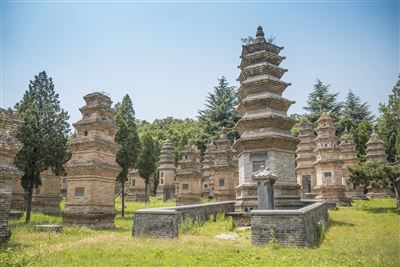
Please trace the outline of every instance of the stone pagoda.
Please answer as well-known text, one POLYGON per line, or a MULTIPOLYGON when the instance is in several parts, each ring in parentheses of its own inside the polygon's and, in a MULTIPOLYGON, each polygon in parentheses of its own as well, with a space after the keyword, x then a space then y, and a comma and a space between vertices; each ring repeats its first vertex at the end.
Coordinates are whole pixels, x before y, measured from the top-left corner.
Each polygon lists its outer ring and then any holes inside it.
POLYGON ((214 173, 211 167, 214 163, 213 152, 215 151, 216 147, 214 143, 210 142, 207 146, 205 151, 203 155, 202 166, 202 171, 203 175, 202 182, 202 197, 205 198, 213 198, 214 196, 214 173))
POLYGON ((348 167, 356 165, 360 162, 357 156, 358 152, 356 148, 356 143, 355 145, 353 134, 347 131, 347 128, 345 132, 341 137, 339 141, 340 157, 342 164, 342 183, 346 188, 346 196, 352 199, 366 199, 363 188, 358 187, 354 188, 353 185, 349 184, 348 181, 350 177, 350 173, 348 167))
POLYGON ((241 118, 234 127, 240 135, 239 139, 234 142, 233 147, 238 153, 239 184, 236 188, 236 212, 247 211, 257 208, 257 183, 251 179, 251 174, 263 168, 268 168, 278 175, 279 179, 275 185, 275 207, 292 207, 298 205, 300 196, 295 174, 295 151, 298 140, 291 135, 290 130, 296 121, 287 116, 288 109, 294 102, 282 97, 282 94, 290 84, 280 80, 287 70, 278 66, 285 57, 278 55, 283 48, 266 41, 262 27, 258 26, 255 42, 243 46, 240 65, 241 73, 239 77, 240 85, 239 92, 240 102, 237 111, 241 118))
POLYGON ((170 200, 170 199, 174 198, 175 192, 175 184, 174 186, 176 169, 175 166, 175 157, 174 148, 172 143, 168 138, 164 143, 161 150, 160 154, 159 163, 159 184, 158 184, 156 196, 164 201, 170 200))
POLYGON ((231 143, 227 136, 225 129, 223 128, 220 133, 218 138, 215 141, 216 149, 212 153, 214 161, 211 167, 214 174, 215 185, 214 186, 214 196, 217 201, 222 201, 235 200, 235 187, 238 186, 238 168, 237 159, 235 156, 235 151, 231 147, 231 143))
POLYGON ((112 103, 111 98, 101 93, 96 92, 84 96, 86 105, 79 109, 84 117, 79 121, 73 124, 77 132, 76 136, 69 142, 69 147, 72 153, 72 157, 66 166, 67 178, 67 196, 65 207, 62 212, 64 225, 82 225, 94 228, 111 228, 115 227, 114 220, 116 213, 114 200, 115 198, 115 180, 121 169, 116 162, 116 155, 120 146, 114 140, 117 128, 113 120, 115 111, 111 108, 112 103))
POLYGON ((19 122, 14 115, 0 108, 0 243, 7 242, 11 235, 11 231, 8 227, 8 221, 10 208, 13 189, 15 184, 20 182, 20 178, 24 174, 13 165, 15 155, 16 155, 22 146, 21 144, 14 136, 16 128, 13 128, 13 122, 19 122))
MULTIPOLYGON (((144 178, 140 176, 138 169, 130 169, 128 175, 128 183, 126 195, 126 201, 132 201, 145 202, 146 200, 146 187, 145 180, 144 178)), ((148 191, 148 197, 154 195, 154 175, 152 175, 149 180, 149 184, 147 189, 148 191)))
POLYGON ((345 196, 346 187, 342 185, 342 163, 337 145, 337 141, 335 133, 337 131, 333 125, 333 118, 327 113, 323 113, 317 121, 318 125, 316 129, 317 137, 315 138, 316 148, 314 152, 316 156, 316 161, 314 162, 317 184, 314 188, 317 194, 317 199, 323 199, 334 202, 339 202, 343 204, 347 202, 347 198, 345 196))
POLYGON ((314 142, 315 136, 313 126, 311 122, 307 118, 302 118, 299 123, 299 135, 298 137, 300 141, 297 146, 296 155, 296 169, 297 183, 301 185, 301 192, 303 197, 313 197, 313 189, 316 185, 316 180, 315 169, 313 164, 315 161, 315 156, 314 152, 315 148, 315 144, 314 142))
POLYGON ((60 184, 61 180, 60 176, 56 176, 51 170, 47 170, 40 173, 42 184, 39 188, 35 189, 32 198, 32 211, 40 213, 49 214, 60 214, 61 190, 60 184))
POLYGON ((178 185, 178 190, 176 200, 176 204, 179 205, 198 204, 202 202, 202 193, 201 182, 203 177, 201 171, 200 153, 195 145, 185 149, 181 153, 182 158, 179 162, 178 169, 176 174, 176 178, 178 185))
MULTIPOLYGON (((374 128, 371 136, 366 145, 367 145, 366 151, 367 155, 366 156, 367 162, 377 162, 383 164, 388 164, 387 155, 385 151, 384 143, 375 131, 374 128)), ((367 197, 389 197, 393 196, 393 193, 387 185, 383 185, 380 187, 369 187, 367 197)))

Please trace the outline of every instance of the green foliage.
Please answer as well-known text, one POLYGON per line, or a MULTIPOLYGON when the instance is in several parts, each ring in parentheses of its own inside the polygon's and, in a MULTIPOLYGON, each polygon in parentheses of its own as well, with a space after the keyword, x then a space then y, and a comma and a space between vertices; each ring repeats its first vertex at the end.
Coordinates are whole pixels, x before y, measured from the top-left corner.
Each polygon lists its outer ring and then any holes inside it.
POLYGON ((253 36, 247 36, 249 37, 241 38, 242 45, 249 45, 254 43, 255 42, 255 38, 251 37, 253 36))
POLYGON ((18 254, 15 253, 9 248, 3 250, 0 246, 0 266, 15 267, 23 267, 28 266, 31 260, 27 255, 18 253, 18 254))
POLYGON ((393 89, 387 104, 381 104, 379 109, 381 114, 378 120, 378 133, 380 137, 381 137, 385 144, 386 150, 387 155, 390 162, 400 161, 400 79, 399 79, 393 89))
POLYGON ((30 81, 29 88, 25 93, 22 100, 15 105, 16 116, 23 121, 23 125, 17 130, 16 137, 23 145, 22 149, 17 154, 15 160, 15 164, 24 174, 21 179, 21 184, 28 194, 27 217, 26 219, 29 223, 30 216, 32 192, 34 187, 38 188, 41 184, 40 172, 51 168, 56 175, 65 174, 64 165, 70 158, 70 154, 67 150, 67 136, 69 132, 68 115, 64 110, 60 108, 59 96, 55 93, 54 86, 52 79, 47 77, 46 72, 43 71, 37 75, 33 81, 30 81))
POLYGON ((299 133, 299 123, 302 119, 306 117, 305 115, 300 115, 302 114, 293 113, 295 114, 291 114, 290 117, 296 120, 296 122, 292 127, 290 131, 291 131, 292 136, 297 137, 298 137, 299 133))
POLYGON ((147 199, 148 187, 151 175, 154 174, 157 168, 157 165, 159 153, 158 145, 150 133, 146 133, 141 136, 142 149, 137 167, 139 172, 139 175, 145 179, 146 189, 146 201, 147 199))
POLYGON ((351 130, 353 134, 354 139, 358 153, 358 156, 363 163, 365 161, 366 151, 367 145, 366 144, 368 141, 371 135, 373 128, 373 126, 371 122, 366 118, 365 118, 360 122, 351 130))
POLYGON ((187 119, 178 119, 169 117, 164 119, 157 119, 152 123, 145 121, 140 121, 138 124, 138 131, 140 135, 144 135, 146 133, 150 133, 157 141, 159 145, 158 149, 160 150, 162 145, 166 139, 170 139, 174 145, 176 160, 177 161, 180 153, 184 148, 188 146, 195 145, 201 148, 204 147, 204 150, 209 138, 209 137, 204 131, 201 125, 197 120, 187 119))
POLYGON ((205 105, 205 109, 199 111, 199 120, 208 136, 215 138, 223 127, 227 130, 228 137, 231 141, 238 136, 237 132, 233 128, 239 118, 236 114, 236 108, 238 104, 237 93, 237 89, 233 86, 229 86, 229 84, 224 76, 222 76, 221 79, 218 79, 219 84, 215 87, 213 92, 208 94, 205 105))
POLYGON ((275 250, 281 248, 281 246, 278 242, 278 241, 275 236, 275 233, 273 229, 271 229, 270 236, 270 238, 268 242, 268 246, 275 250))
POLYGON ((316 233, 317 237, 316 244, 317 246, 321 244, 322 244, 323 240, 324 240, 326 231, 327 229, 327 225, 325 221, 324 220, 320 220, 320 221, 315 223, 316 233))
POLYGON ((318 78, 312 92, 308 95, 307 106, 303 107, 308 112, 306 116, 307 116, 312 123, 315 123, 322 113, 325 112, 331 113, 337 120, 341 109, 341 104, 337 100, 338 93, 330 93, 329 90, 330 85, 324 85, 318 78))
POLYGON ((127 181, 128 172, 130 168, 136 167, 137 161, 139 157, 140 151, 140 141, 138 136, 136 124, 135 113, 132 102, 128 94, 123 97, 122 103, 118 103, 116 106, 116 110, 115 121, 119 129, 115 137, 116 142, 121 145, 120 149, 117 154, 116 161, 122 169, 117 178, 118 181, 122 183, 127 181))

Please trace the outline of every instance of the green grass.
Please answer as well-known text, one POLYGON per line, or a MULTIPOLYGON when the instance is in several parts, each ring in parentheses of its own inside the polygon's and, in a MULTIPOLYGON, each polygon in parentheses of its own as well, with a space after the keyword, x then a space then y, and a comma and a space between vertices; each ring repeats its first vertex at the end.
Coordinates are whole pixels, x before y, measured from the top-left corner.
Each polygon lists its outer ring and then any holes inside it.
MULTIPOLYGON (((0 266, 18 265, 45 266, 244 266, 398 266, 400 261, 399 213, 395 208, 395 199, 386 199, 354 202, 353 207, 341 207, 337 210, 330 212, 331 223, 320 246, 316 248, 286 248, 276 245, 258 247, 251 245, 250 231, 236 231, 241 238, 234 240, 218 240, 213 237, 217 234, 235 232, 231 227, 231 221, 218 217, 215 222, 207 222, 203 225, 188 226, 178 240, 161 240, 149 238, 131 238, 132 220, 132 212, 137 209, 160 206, 170 206, 175 203, 164 203, 153 200, 147 205, 140 203, 127 203, 127 217, 121 218, 119 214, 116 219, 117 228, 113 230, 93 230, 85 228, 64 227, 62 234, 33 232, 31 226, 25 226, 22 219, 10 222, 13 234, 9 244, 1 248, 0 257, 0 266)), ((34 213, 31 224, 54 223, 61 223, 62 219, 58 216, 50 216, 34 213)), ((120 208, 120 202, 115 206, 120 208)))

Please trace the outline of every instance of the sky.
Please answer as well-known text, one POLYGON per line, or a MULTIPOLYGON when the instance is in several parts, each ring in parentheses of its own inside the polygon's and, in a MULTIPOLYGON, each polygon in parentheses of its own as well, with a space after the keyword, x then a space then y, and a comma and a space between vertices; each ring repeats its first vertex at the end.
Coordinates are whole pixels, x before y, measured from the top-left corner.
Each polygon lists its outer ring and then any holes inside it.
POLYGON ((285 48, 280 52, 287 59, 280 65, 289 70, 281 79, 292 84, 284 93, 284 97, 297 102, 290 108, 289 113, 304 113, 303 108, 317 78, 329 85, 332 92, 339 92, 339 100, 343 100, 350 89, 369 105, 374 114, 378 114, 379 103, 385 102, 399 76, 399 1, 359 1, 299 2, 293 1, 193 2, 144 2, 120 1, 116 2, 88 1, 15 1, 0 0, 1 15, 0 106, 5 108, 14 106, 21 98, 34 76, 44 70, 52 77, 63 108, 69 112, 71 124, 82 117, 78 109, 84 105, 83 96, 93 91, 105 91, 115 102, 119 102, 125 94, 129 94, 133 101, 137 119, 151 120, 172 116, 178 118, 196 118, 199 110, 204 108, 205 98, 218 83, 217 79, 224 75, 232 85, 238 86, 240 56, 242 47, 241 37, 254 36, 258 25, 263 26, 266 36, 274 36, 276 44, 285 48))

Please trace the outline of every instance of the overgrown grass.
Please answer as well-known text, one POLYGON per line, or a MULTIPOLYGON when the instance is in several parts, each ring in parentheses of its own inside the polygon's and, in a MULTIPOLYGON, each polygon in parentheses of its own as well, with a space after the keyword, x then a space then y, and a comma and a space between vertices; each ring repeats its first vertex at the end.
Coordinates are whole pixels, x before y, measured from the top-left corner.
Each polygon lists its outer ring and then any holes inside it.
MULTIPOLYGON (((335 211, 330 211, 331 223, 320 246, 316 248, 274 247, 275 246, 258 247, 251 245, 250 231, 237 231, 232 229, 230 219, 225 219, 221 216, 200 226, 192 226, 176 240, 161 240, 149 238, 131 238, 133 210, 158 206, 171 206, 175 203, 164 203, 153 200, 148 204, 138 203, 127 203, 128 216, 122 219, 118 214, 116 220, 117 230, 94 230, 86 228, 65 227, 61 234, 32 232, 32 227, 24 224, 22 219, 10 223, 13 233, 9 244, 1 247, 0 258, 0 266, 58 266, 223 266, 364 266, 398 266, 400 246, 399 227, 399 216, 396 211, 394 199, 355 201, 352 207, 341 207, 335 211), (214 238, 216 234, 236 232, 240 237, 235 240, 219 240, 214 238)), ((32 223, 61 223, 62 219, 58 216, 52 216, 33 214, 32 223)), ((120 203, 115 205, 119 209, 120 203)))

